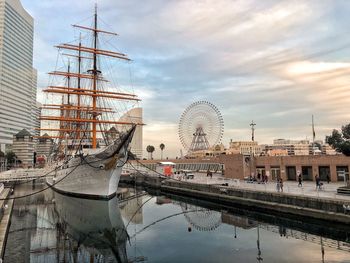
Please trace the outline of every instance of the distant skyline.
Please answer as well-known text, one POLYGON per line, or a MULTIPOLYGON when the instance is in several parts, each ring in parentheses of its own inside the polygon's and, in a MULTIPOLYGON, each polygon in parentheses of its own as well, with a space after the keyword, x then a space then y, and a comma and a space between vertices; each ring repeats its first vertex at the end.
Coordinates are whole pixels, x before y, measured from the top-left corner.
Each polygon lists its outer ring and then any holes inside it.
MULTIPOLYGON (((315 117, 316 139, 323 140, 333 129, 350 122, 348 107, 350 103, 350 41, 349 36, 350 14, 350 3, 344 0, 304 1, 216 0, 172 0, 168 1, 154 0, 142 1, 98 0, 99 15, 110 27, 120 35, 113 44, 132 58, 132 80, 134 89, 143 101, 139 104, 144 108, 144 149, 149 143, 156 147, 155 158, 160 156, 159 144, 165 143, 164 157, 180 156, 181 145, 177 134, 179 118, 186 107, 196 100, 206 100, 216 105, 221 112, 225 123, 223 143, 227 147, 230 140, 251 140, 250 123, 253 119, 256 123, 255 140, 261 143, 271 143, 276 138, 297 139, 312 139, 311 114, 315 117)), ((48 85, 47 73, 55 67, 57 52, 53 45, 72 40, 75 31, 69 26, 92 16, 95 0, 74 1, 54 0, 47 1, 22 0, 23 7, 33 16, 35 25, 34 54, 34 66, 38 71, 38 91, 48 85)), ((120 84, 128 81, 122 78, 120 84)))

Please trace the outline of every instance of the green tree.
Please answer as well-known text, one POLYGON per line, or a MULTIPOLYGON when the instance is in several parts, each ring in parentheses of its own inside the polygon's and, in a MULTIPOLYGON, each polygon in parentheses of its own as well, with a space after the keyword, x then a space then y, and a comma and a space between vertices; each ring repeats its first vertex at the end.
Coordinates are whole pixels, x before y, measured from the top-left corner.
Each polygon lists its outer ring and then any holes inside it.
POLYGON ((337 130, 335 128, 332 132, 332 134, 328 136, 326 136, 326 141, 329 145, 333 146, 333 148, 337 149, 342 143, 345 140, 342 138, 342 134, 337 130))
POLYGON ((163 151, 165 147, 165 146, 162 142, 159 147, 160 147, 161 151, 161 161, 163 158, 163 151))
POLYGON ((350 156, 350 124, 349 124, 342 126, 341 131, 341 132, 335 129, 333 130, 331 135, 327 136, 326 137, 326 142, 334 148, 338 152, 340 152, 347 156, 350 156))
POLYGON ((149 159, 153 159, 153 152, 155 151, 155 147, 151 145, 149 145, 146 147, 146 151, 147 151, 149 155, 149 159))
POLYGON ((340 146, 339 148, 342 153, 347 156, 350 156, 350 141, 344 141, 340 146))
POLYGON ((342 134, 344 139, 349 140, 350 138, 350 122, 349 124, 342 126, 341 131, 342 129, 342 134))
POLYGON ((8 165, 9 164, 14 164, 16 159, 17 159, 17 157, 13 151, 9 151, 10 152, 7 152, 5 157, 6 157, 8 165))

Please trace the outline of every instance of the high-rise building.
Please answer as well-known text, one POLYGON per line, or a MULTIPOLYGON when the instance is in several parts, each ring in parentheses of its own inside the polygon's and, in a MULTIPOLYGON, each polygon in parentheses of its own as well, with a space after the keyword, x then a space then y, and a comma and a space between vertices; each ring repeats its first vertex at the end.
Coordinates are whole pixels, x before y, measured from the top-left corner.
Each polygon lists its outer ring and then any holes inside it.
POLYGON ((33 130, 34 122, 32 116, 33 108, 36 104, 36 72, 33 68, 33 19, 26 11, 21 4, 20 0, 0 0, 0 149, 5 152, 5 146, 12 144, 13 135, 18 133, 21 129, 33 130))
POLYGON ((40 130, 39 130, 41 127, 41 122, 40 118, 41 114, 41 110, 42 104, 38 102, 36 102, 35 106, 32 107, 32 113, 33 129, 31 133, 32 135, 36 136, 40 136, 40 130))

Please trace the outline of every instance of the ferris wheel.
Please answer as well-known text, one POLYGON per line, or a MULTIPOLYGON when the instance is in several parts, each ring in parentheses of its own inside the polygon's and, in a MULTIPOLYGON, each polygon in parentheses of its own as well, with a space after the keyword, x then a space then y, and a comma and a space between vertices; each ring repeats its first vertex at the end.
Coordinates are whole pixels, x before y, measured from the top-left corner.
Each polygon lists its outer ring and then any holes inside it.
POLYGON ((201 150, 207 150, 208 148, 220 143, 223 135, 224 127, 224 122, 221 114, 217 107, 211 103, 206 101, 199 101, 195 102, 188 106, 181 116, 179 124, 179 136, 182 144, 184 148, 191 152, 201 150))

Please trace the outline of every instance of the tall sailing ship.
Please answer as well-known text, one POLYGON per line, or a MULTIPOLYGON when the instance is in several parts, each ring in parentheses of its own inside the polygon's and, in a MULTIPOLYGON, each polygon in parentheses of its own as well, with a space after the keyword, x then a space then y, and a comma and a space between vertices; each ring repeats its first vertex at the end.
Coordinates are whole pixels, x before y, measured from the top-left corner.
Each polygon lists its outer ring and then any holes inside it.
MULTIPOLYGON (((74 28, 87 33, 79 36, 78 43, 61 44, 57 46, 65 62, 65 70, 56 70, 49 73, 53 77, 52 83, 44 90, 51 98, 51 103, 42 105, 42 114, 40 118, 44 127, 46 122, 48 127, 41 128, 42 133, 46 132, 47 137, 55 139, 56 143, 53 151, 49 158, 49 169, 54 170, 53 175, 47 179, 47 183, 59 192, 73 196, 109 199, 115 196, 122 168, 128 158, 129 146, 136 128, 136 124, 128 121, 118 121, 118 114, 124 114, 130 103, 136 104, 139 100, 137 95, 110 88, 114 86, 107 80, 102 68, 110 63, 104 59, 110 58, 125 61, 131 61, 126 54, 101 48, 102 36, 114 37, 118 34, 97 28, 99 21, 96 6, 92 26, 73 25, 74 28), (121 105, 125 111, 117 110, 121 105)), ((114 71, 112 70, 107 73, 115 75, 114 71)))

